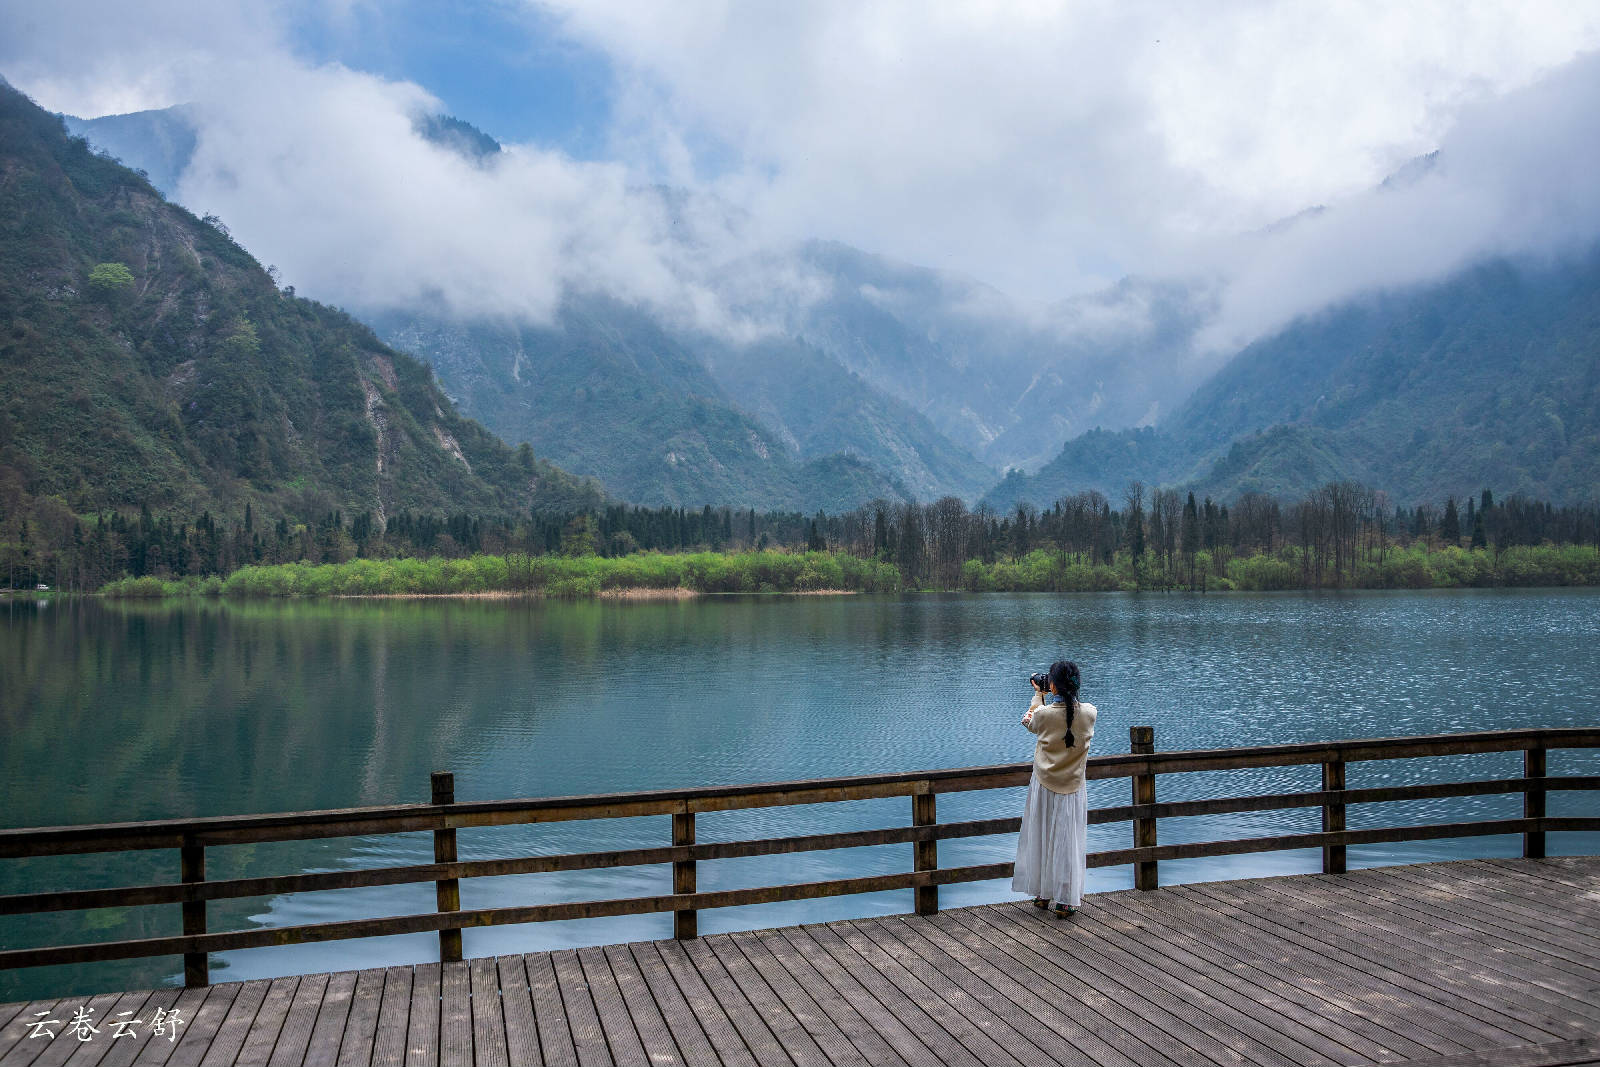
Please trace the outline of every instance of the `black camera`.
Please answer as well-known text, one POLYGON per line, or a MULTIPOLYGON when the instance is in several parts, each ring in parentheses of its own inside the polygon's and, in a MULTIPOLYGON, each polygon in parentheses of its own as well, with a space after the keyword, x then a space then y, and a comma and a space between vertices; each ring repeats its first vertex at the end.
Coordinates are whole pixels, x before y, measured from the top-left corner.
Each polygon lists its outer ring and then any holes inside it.
POLYGON ((1049 691, 1049 677, 1047 672, 1035 672, 1030 677, 1030 682, 1042 691, 1049 691))

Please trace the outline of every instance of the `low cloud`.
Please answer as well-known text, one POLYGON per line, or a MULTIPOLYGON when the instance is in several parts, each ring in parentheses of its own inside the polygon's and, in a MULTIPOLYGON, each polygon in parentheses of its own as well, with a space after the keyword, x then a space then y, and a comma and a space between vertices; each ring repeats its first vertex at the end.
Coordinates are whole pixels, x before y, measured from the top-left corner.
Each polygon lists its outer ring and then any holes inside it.
POLYGON ((1464 109, 1433 155, 1405 168, 1388 183, 1224 248, 1207 266, 1226 280, 1218 314, 1197 339, 1200 349, 1228 352, 1303 315, 1365 293, 1435 281, 1487 257, 1552 259, 1583 251, 1600 239, 1600 125, 1600 55, 1590 53, 1531 85, 1464 109))
POLYGON ((219 215, 246 247, 307 295, 362 310, 437 305, 460 315, 548 320, 566 291, 591 288, 652 307, 665 317, 740 338, 798 318, 829 290, 825 274, 786 250, 819 236, 968 278, 945 315, 1007 320, 1095 344, 1100 336, 1152 334, 1168 320, 1206 319, 1196 349, 1164 344, 1186 382, 1226 352, 1309 311, 1372 289, 1431 280, 1484 255, 1551 253, 1595 237, 1600 61, 1574 53, 1600 46, 1600 10, 1558 3, 1308 5, 1264 2, 1195 5, 974 3, 645 4, 608 0, 539 3, 559 31, 606 55, 617 78, 608 163, 580 161, 555 148, 515 144, 484 167, 417 134, 414 120, 443 106, 417 85, 297 58, 289 29, 295 18, 338 18, 302 0, 229 4, 172 0, 136 5, 0 0, 0 70, 47 106, 88 116, 192 101, 198 149, 176 192, 186 207, 219 215), (1437 163, 1408 182, 1374 189, 1409 159, 1438 149, 1437 163), (1098 292, 1128 274, 1157 281, 1098 292), (1266 229, 1316 203, 1328 209, 1266 229))

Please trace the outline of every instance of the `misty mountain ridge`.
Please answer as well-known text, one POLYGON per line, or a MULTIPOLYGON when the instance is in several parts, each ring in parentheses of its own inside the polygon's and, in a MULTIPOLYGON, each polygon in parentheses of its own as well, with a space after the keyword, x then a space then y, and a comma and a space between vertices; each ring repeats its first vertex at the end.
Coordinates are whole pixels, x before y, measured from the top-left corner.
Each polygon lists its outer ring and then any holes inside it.
POLYGON ((1490 260, 1441 282, 1378 293, 1303 317, 1281 332, 1249 345, 1152 430, 1089 433, 1068 443, 1057 457, 1033 475, 1011 474, 985 500, 1006 509, 1024 500, 1040 504, 1083 488, 1115 495, 1133 479, 1152 485, 1181 485, 1222 500, 1245 492, 1297 495, 1333 480, 1355 480, 1385 490, 1399 501, 1435 501, 1472 494, 1485 485, 1566 504, 1592 499, 1600 489, 1600 256, 1599 243, 1580 256, 1558 260, 1490 260))
POLYGON ((0 88, 0 312, 8 331, 0 341, 0 489, 8 509, 56 497, 75 513, 145 507, 158 511, 276 514, 310 522, 336 510, 379 523, 401 512, 561 512, 602 502, 597 486, 571 477, 524 449, 514 450, 456 411, 421 363, 382 344, 369 328, 335 309, 281 292, 263 267, 218 228, 165 201, 146 179, 69 137, 62 123, 10 88, 0 88))
MULTIPOLYGON (((1455 279, 1344 300, 1272 331, 1233 356, 1198 354, 1195 339, 1218 314, 1219 292, 1208 282, 1134 277, 1026 314, 993 288, 956 275, 897 262, 836 242, 818 240, 762 253, 765 264, 735 264, 712 284, 733 309, 768 328, 757 340, 735 340, 598 293, 570 293, 551 323, 457 316, 448 307, 359 310, 386 339, 428 359, 448 393, 508 441, 521 439, 638 503, 721 503, 838 508, 879 496, 930 499, 947 493, 1004 507, 1026 498, 1038 504, 1086 487, 1115 494, 1132 479, 1225 495, 1250 489, 1294 494, 1337 476, 1358 478, 1410 500, 1470 491, 1480 481, 1565 499, 1582 470, 1555 455, 1546 475, 1507 459, 1531 424, 1481 413, 1468 422, 1455 365, 1469 365, 1480 384, 1500 369, 1531 376, 1525 402, 1554 407, 1564 448, 1583 447, 1586 415, 1558 404, 1551 382, 1584 391, 1548 361, 1526 360, 1485 315, 1562 315, 1549 340, 1582 368, 1595 362, 1593 339, 1573 314, 1508 305, 1519 285, 1490 270, 1500 283, 1455 279), (1475 334, 1442 327, 1448 341, 1403 326, 1432 300, 1451 318, 1478 322, 1475 334), (812 298, 767 293, 736 276, 744 269, 752 279, 781 268, 812 284, 812 298), (1410 465, 1395 457, 1396 441, 1412 442, 1410 465), (845 470, 851 475, 835 485, 815 481, 845 470)), ((684 190, 655 189, 676 241, 706 242, 703 226, 739 225, 684 190)), ((493 139, 454 119, 430 138, 469 158, 482 159, 493 139)), ((1373 193, 1403 193, 1441 166, 1436 151, 1397 168, 1373 193)), ((1256 236, 1269 240, 1324 222, 1331 209, 1318 205, 1284 219, 1256 236)), ((1558 285, 1560 266, 1547 276, 1511 267, 1512 275, 1558 285)), ((1528 319, 1524 328, 1537 333, 1552 323, 1528 319)))
MULTIPOLYGON (((700 365, 703 372, 685 373, 682 360, 653 361, 640 372, 657 407, 669 412, 716 408, 725 433, 680 426, 698 445, 685 450, 655 434, 654 455, 637 453, 635 434, 573 439, 572 427, 597 425, 615 417, 604 390, 539 390, 517 374, 537 363, 554 383, 581 372, 551 365, 556 353, 590 359, 596 367, 632 367, 633 355, 606 346, 636 347, 641 318, 612 299, 616 329, 596 330, 596 294, 571 294, 553 323, 527 324, 506 317, 462 317, 445 308, 355 308, 384 338, 429 360, 448 393, 507 440, 526 440, 578 472, 601 477, 613 491, 643 504, 730 502, 716 494, 743 483, 741 504, 806 507, 840 501, 840 487, 810 486, 799 466, 845 454, 882 473, 869 486, 873 495, 977 499, 1005 467, 1037 468, 1070 437, 1095 425, 1132 426, 1181 400, 1189 384, 1150 364, 1166 358, 1198 316, 1180 286, 1129 281, 1100 296, 1074 298, 1030 323, 1002 294, 966 278, 892 261, 834 242, 814 241, 761 254, 765 264, 736 263, 714 284, 730 306, 752 321, 778 326, 742 343, 659 314, 650 328, 659 342, 700 365), (741 271, 757 277, 777 270, 803 276, 826 295, 797 308, 760 289, 740 291, 741 271), (557 339, 573 329, 590 331, 578 345, 557 339), (474 343, 501 353, 474 356, 474 343)), ((737 213, 679 189, 653 188, 674 238, 690 248, 720 226, 739 227, 737 213)), ((171 109, 79 123, 84 132, 109 144, 119 123, 136 131, 115 141, 123 158, 139 164, 137 131, 163 120, 195 134, 188 114, 171 109)), ((418 133, 473 160, 492 159, 499 143, 459 120, 422 116, 413 124, 418 133)), ((158 170, 173 173, 164 156, 158 170)))

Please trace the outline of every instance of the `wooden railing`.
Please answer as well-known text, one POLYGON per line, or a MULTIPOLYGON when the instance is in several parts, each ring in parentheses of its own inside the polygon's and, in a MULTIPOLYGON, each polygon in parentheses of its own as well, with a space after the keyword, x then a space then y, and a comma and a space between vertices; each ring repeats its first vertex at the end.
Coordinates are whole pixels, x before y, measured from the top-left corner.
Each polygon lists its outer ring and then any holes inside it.
MULTIPOLYGON (((935 805, 939 794, 1023 786, 1029 781, 1031 763, 759 784, 551 798, 456 803, 452 775, 435 773, 430 804, 77 826, 0 830, 0 859, 176 848, 180 880, 174 883, 0 896, 0 916, 97 908, 179 904, 182 936, 0 950, 0 967, 13 968, 182 954, 187 985, 206 984, 209 952, 430 931, 439 933, 441 960, 460 960, 462 928, 671 911, 676 938, 696 937, 698 910, 910 888, 918 914, 937 912, 939 885, 1009 877, 1012 863, 940 868, 938 841, 1017 832, 1021 817, 939 823, 935 805), (207 881, 204 850, 218 845, 433 831, 434 864, 207 881), (208 932, 206 906, 211 900, 434 881, 437 905, 435 912, 222 932, 208 932), (671 815, 671 846, 464 862, 456 858, 458 828, 671 815), (816 835, 696 844, 695 817, 705 812, 910 796, 910 826, 816 835), (654 896, 462 910, 460 879, 671 863, 673 892, 654 896), (711 892, 696 891, 697 862, 899 843, 913 844, 912 871, 711 892)), ((1600 776, 1547 776, 1546 751, 1600 747, 1600 729, 1544 729, 1156 753, 1151 727, 1133 727, 1131 753, 1090 759, 1089 779, 1130 778, 1131 805, 1089 810, 1089 823, 1132 822, 1132 847, 1089 854, 1090 867, 1133 864, 1137 889, 1155 889, 1161 860, 1321 847, 1325 872, 1342 873, 1349 845, 1521 833, 1524 856, 1543 857, 1547 832, 1600 830, 1600 817, 1546 817, 1548 791, 1600 789, 1600 776), (1522 776, 1364 789, 1345 789, 1345 765, 1365 761, 1506 752, 1524 752, 1522 776), (1322 767, 1322 790, 1160 803, 1155 795, 1159 775, 1318 764, 1322 767), (1524 795, 1522 818, 1346 830, 1348 805, 1512 793, 1524 795), (1161 819, 1308 807, 1321 808, 1321 832, 1160 845, 1156 833, 1161 819)))

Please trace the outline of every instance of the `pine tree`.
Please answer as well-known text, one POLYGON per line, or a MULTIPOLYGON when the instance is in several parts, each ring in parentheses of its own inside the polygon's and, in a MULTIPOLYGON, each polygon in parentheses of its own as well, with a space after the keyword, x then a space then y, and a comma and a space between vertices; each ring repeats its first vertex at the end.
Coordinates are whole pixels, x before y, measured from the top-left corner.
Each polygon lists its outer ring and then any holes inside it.
POLYGON ((1445 512, 1439 528, 1441 540, 1448 546, 1458 546, 1461 535, 1461 527, 1455 499, 1451 496, 1447 501, 1445 512))

